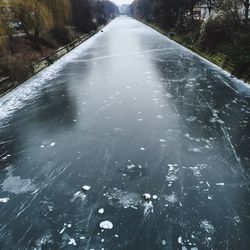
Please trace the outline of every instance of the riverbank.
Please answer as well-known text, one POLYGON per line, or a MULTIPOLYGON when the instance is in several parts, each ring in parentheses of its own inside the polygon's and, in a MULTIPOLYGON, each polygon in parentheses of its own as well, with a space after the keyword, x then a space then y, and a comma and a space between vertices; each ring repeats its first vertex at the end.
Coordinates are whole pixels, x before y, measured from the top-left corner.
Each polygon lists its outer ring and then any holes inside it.
POLYGON ((143 20, 137 20, 147 25, 165 36, 172 40, 189 49, 195 53, 213 63, 229 73, 233 76, 234 76, 245 82, 250 84, 250 68, 244 71, 245 72, 240 72, 240 66, 236 63, 238 63, 238 61, 234 61, 228 57, 230 56, 222 52, 216 51, 212 53, 201 48, 199 44, 200 43, 195 42, 193 43, 187 42, 187 40, 183 35, 175 33, 173 30, 169 31, 167 31, 163 29, 156 25, 157 24, 147 22, 143 20))
POLYGON ((30 46, 24 46, 20 44, 21 47, 25 48, 21 53, 17 53, 9 59, 9 55, 5 55, 2 59, 1 66, 2 71, 0 77, 0 97, 6 94, 13 89, 20 85, 27 80, 44 69, 52 64, 60 58, 100 31, 106 25, 101 25, 96 29, 87 34, 82 35, 77 38, 71 42, 62 47, 54 49, 51 49, 50 46, 41 46, 40 51, 38 51, 30 46), (9 72, 7 74, 3 72, 9 72))

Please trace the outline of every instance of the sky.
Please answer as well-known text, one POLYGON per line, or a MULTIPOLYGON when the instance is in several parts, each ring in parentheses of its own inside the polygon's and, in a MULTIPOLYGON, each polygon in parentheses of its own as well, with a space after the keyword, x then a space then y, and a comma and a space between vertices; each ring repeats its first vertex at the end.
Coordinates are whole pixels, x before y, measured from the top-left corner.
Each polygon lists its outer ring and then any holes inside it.
POLYGON ((132 0, 113 0, 111 1, 117 4, 117 5, 126 4, 130 4, 134 1, 132 0))

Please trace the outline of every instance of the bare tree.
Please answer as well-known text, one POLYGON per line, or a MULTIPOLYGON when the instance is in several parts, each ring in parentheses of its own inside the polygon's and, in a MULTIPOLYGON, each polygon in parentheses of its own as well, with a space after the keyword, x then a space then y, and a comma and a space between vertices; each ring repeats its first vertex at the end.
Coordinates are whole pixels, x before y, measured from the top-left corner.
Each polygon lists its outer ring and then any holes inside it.
POLYGON ((10 4, 12 12, 13 12, 14 18, 16 21, 21 22, 24 32, 29 36, 34 38, 37 39, 42 31, 47 30, 52 27, 53 23, 53 18, 51 13, 47 7, 42 1, 34 0, 24 0, 26 1, 18 0, 12 0, 10 4))
POLYGON ((249 19, 249 14, 250 0, 241 0, 244 6, 244 12, 245 20, 248 21, 249 19))

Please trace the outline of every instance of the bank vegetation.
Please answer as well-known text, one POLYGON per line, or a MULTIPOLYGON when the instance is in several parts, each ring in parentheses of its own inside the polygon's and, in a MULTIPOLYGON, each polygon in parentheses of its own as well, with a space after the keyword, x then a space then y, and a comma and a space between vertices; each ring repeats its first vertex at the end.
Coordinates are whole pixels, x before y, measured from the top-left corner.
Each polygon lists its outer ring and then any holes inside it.
POLYGON ((135 18, 142 20, 166 33, 173 39, 198 53, 229 71, 234 75, 246 81, 250 82, 250 8, 250 0, 135 0, 132 5, 132 11, 135 18))

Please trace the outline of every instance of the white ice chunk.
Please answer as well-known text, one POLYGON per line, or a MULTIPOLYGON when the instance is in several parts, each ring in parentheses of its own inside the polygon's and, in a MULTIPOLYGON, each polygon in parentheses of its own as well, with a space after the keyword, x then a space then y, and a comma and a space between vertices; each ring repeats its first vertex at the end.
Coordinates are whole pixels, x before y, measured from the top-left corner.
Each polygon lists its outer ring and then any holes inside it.
POLYGON ((108 221, 104 221, 100 223, 100 227, 104 229, 109 229, 109 230, 113 228, 113 226, 112 222, 108 221))
POLYGON ((82 190, 85 191, 89 191, 91 188, 91 186, 85 185, 83 187, 82 185, 82 190))
POLYGON ((162 240, 162 242, 161 242, 163 246, 166 246, 167 243, 166 240, 162 240))
POLYGON ((5 203, 7 203, 9 200, 9 198, 0 198, 0 202, 5 203))
POLYGON ((222 183, 216 183, 217 186, 224 186, 226 184, 222 183))
POLYGON ((128 170, 135 168, 135 165, 133 164, 129 165, 128 164, 127 169, 130 169, 128 170))
POLYGON ((147 216, 151 211, 153 214, 153 206, 152 201, 148 201, 144 203, 144 216, 147 216))
POLYGON ((64 227, 60 230, 59 234, 63 234, 64 230, 65 232, 66 226, 64 224, 64 227))
POLYGON ((76 246, 76 242, 74 238, 71 238, 68 243, 68 245, 72 245, 76 246))
POLYGON ((99 214, 103 214, 104 213, 104 209, 102 208, 101 207, 98 211, 99 214))
POLYGON ((151 195, 148 193, 144 193, 143 196, 143 198, 147 201, 151 199, 151 195))

